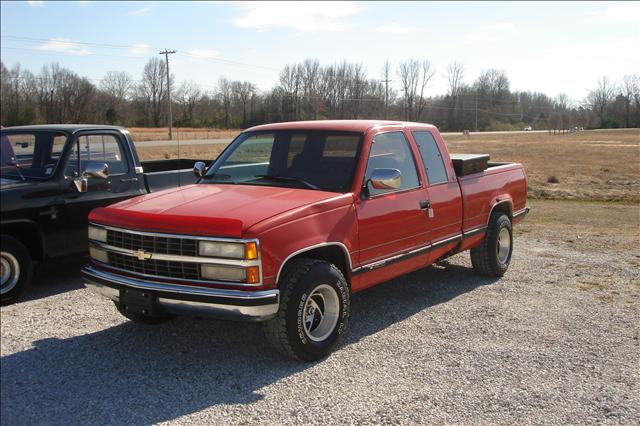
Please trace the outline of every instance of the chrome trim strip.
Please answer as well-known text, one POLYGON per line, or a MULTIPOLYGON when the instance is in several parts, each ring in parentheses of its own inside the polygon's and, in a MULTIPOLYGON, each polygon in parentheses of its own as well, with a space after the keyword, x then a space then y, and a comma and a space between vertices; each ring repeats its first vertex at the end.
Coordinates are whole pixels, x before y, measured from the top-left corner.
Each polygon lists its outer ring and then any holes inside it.
MULTIPOLYGON (((245 260, 207 257, 203 256, 202 257, 170 255, 150 252, 151 256, 150 260, 174 261, 179 262, 183 262, 203 264, 216 264, 230 266, 242 267, 261 266, 261 263, 259 259, 253 260, 245 260)), ((95 240, 91 240, 90 245, 109 251, 132 257, 136 257, 136 251, 109 245, 95 240)))
POLYGON ((106 272, 95 269, 88 265, 84 265, 81 269, 82 273, 95 278, 105 280, 115 284, 127 286, 145 290, 165 292, 188 295, 216 297, 233 299, 254 300, 267 300, 279 296, 279 290, 244 291, 242 290, 220 289, 188 286, 152 281, 145 281, 106 272))
POLYGON ((146 278, 169 280, 182 283, 187 286, 192 283, 222 285, 229 286, 246 287, 248 288, 260 286, 262 285, 262 278, 259 283, 249 284, 241 282, 233 281, 202 280, 200 280, 177 278, 166 276, 162 276, 146 274, 131 271, 116 267, 112 265, 102 263, 94 258, 91 258, 92 261, 101 264, 110 269, 146 278))
POLYGON ((530 212, 530 208, 529 207, 525 207, 525 208, 520 210, 517 212, 513 214, 513 218, 516 218, 520 216, 526 215, 530 212))
MULTIPOLYGON (((329 246, 336 246, 340 247, 346 256, 347 261, 348 265, 347 266, 349 271, 353 270, 352 269, 352 261, 349 252, 347 248, 343 243, 337 242, 326 242, 306 247, 296 251, 285 258, 280 267, 276 276, 276 283, 278 283, 282 271, 287 262, 292 258, 298 255, 316 248, 324 247, 329 246)), ((261 273, 261 280, 262 278, 262 270, 261 273)))
POLYGON ((464 231, 463 237, 466 238, 468 238, 476 234, 481 233, 486 231, 487 227, 488 226, 481 226, 470 230, 464 231))
POLYGON ((352 274, 357 274, 366 272, 388 265, 386 264, 402 261, 406 258, 412 257, 420 254, 425 251, 429 251, 434 250, 449 243, 455 242, 462 239, 462 234, 458 234, 458 235, 441 240, 412 250, 407 252, 396 255, 364 265, 352 270, 352 274))

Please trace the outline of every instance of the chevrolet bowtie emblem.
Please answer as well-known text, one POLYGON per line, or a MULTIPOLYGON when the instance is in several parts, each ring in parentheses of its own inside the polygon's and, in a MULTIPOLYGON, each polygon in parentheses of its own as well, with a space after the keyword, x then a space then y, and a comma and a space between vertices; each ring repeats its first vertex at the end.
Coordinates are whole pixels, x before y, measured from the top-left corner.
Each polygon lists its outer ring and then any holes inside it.
POLYGON ((143 249, 138 249, 138 250, 134 252, 134 254, 137 258, 138 260, 142 261, 153 258, 152 257, 152 254, 144 251, 143 249))

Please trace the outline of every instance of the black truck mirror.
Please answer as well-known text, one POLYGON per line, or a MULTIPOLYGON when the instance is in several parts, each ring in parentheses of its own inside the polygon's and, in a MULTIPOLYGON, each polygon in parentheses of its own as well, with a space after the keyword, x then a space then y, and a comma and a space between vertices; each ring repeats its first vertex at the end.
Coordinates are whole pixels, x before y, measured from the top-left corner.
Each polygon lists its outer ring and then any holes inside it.
POLYGON ((77 177, 73 179, 73 182, 76 188, 79 193, 83 193, 87 192, 88 188, 88 179, 85 177, 77 177))

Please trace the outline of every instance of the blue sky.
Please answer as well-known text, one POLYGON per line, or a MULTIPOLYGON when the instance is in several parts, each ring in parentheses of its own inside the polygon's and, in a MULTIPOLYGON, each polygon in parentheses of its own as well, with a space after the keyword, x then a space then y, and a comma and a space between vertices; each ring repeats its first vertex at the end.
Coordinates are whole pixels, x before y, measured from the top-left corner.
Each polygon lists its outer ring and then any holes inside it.
POLYGON ((364 64, 370 78, 381 78, 382 63, 389 58, 395 70, 398 63, 409 58, 429 59, 437 71, 429 91, 432 95, 446 92, 446 68, 453 60, 465 63, 465 82, 472 82, 484 68, 498 68, 506 71, 513 89, 541 91, 551 96, 566 92, 574 101, 581 101, 602 75, 618 81, 626 74, 640 73, 640 2, 284 2, 80 2, 1 2, 1 58, 8 68, 19 62, 23 67, 37 72, 45 63, 56 62, 98 82, 109 70, 124 70, 137 80, 146 61, 164 47, 178 50, 171 58, 171 66, 177 82, 193 80, 206 89, 213 89, 219 77, 255 82, 263 90, 273 87, 282 66, 317 57, 323 65, 345 60, 364 64))

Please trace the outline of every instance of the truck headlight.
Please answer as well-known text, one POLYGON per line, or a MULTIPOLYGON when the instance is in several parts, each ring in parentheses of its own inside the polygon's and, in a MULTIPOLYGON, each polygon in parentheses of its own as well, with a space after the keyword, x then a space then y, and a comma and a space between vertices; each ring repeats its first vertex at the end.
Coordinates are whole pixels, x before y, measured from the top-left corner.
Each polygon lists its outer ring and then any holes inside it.
POLYGON ((90 247, 89 252, 90 250, 90 257, 95 260, 99 261, 103 263, 109 263, 109 259, 107 251, 94 247, 90 247))
POLYGON ((253 269, 257 269, 257 267, 252 267, 248 268, 219 265, 203 264, 201 267, 201 278, 212 280, 231 281, 245 283, 255 283, 259 282, 259 276, 254 273, 253 269))
POLYGON ((203 256, 225 258, 242 259, 253 260, 258 258, 257 244, 254 242, 239 243, 231 242, 205 241, 199 241, 199 255, 203 256))
POLYGON ((88 230, 88 236, 89 240, 91 240, 103 242, 107 243, 107 231, 105 228, 93 226, 89 225, 88 230))

